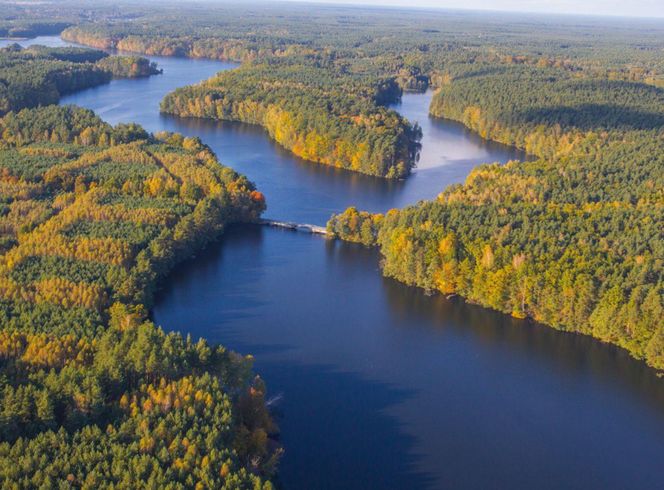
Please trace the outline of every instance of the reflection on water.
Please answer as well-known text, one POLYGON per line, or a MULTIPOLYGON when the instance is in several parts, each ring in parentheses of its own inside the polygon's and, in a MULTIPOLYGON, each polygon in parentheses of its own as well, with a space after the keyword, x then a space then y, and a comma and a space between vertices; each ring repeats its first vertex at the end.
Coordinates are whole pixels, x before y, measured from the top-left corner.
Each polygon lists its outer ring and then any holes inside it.
MULTIPOLYGON (((288 489, 405 489, 418 488, 503 489, 654 489, 664 481, 664 386, 654 373, 619 350, 579 336, 561 333, 452 299, 427 295, 380 276, 377 251, 299 233, 248 226, 231 227, 221 242, 176 270, 158 298, 153 314, 156 323, 256 355, 256 368, 266 379, 272 395, 282 395, 278 405, 285 455, 281 469, 281 481, 288 489)), ((62 101, 93 108, 111 123, 137 121, 151 131, 168 130, 199 136, 218 153, 222 161, 253 179, 268 198, 270 217, 321 224, 333 213, 351 205, 377 212, 434 197, 446 185, 463 181, 470 169, 480 163, 524 158, 521 153, 483 141, 457 124, 428 118, 427 109, 431 94, 408 94, 395 108, 424 128, 423 151, 417 172, 405 182, 389 182, 301 161, 267 139, 263 129, 243 124, 163 117, 156 112, 164 93, 234 66, 213 61, 158 58, 165 75, 139 80, 120 80, 67 97, 62 101)))
POLYGON ((280 420, 286 452, 281 475, 287 488, 653 488, 664 476, 656 455, 664 454, 664 389, 653 372, 621 351, 582 337, 562 333, 438 295, 430 296, 380 276, 376 251, 298 233, 248 226, 232 227, 220 244, 177 270, 157 300, 153 318, 159 323, 256 355, 256 369, 265 377, 273 395, 281 395, 280 420))
POLYGON ((13 44, 18 44, 23 47, 28 47, 34 45, 41 45, 51 47, 61 47, 70 46, 71 44, 64 41, 56 36, 42 36, 37 38, 27 39, 12 39, 0 38, 0 48, 3 48, 13 44))
POLYGON ((218 71, 232 69, 236 64, 207 60, 161 57, 149 57, 165 70, 163 75, 134 80, 114 80, 109 84, 66 96, 60 102, 90 108, 111 124, 122 122, 137 122, 150 131, 176 131, 189 136, 198 136, 215 151, 223 163, 248 176, 267 197, 268 207, 266 217, 270 218, 323 225, 331 215, 352 206, 375 212, 384 212, 391 208, 401 208, 424 199, 434 198, 446 185, 462 182, 472 167, 484 162, 502 162, 523 158, 522 153, 505 146, 485 141, 469 132, 457 123, 428 118, 428 107, 431 94, 405 94, 401 103, 392 106, 411 120, 419 122, 423 130, 423 150, 419 165, 414 175, 404 181, 389 181, 308 162, 297 157, 270 140, 262 128, 241 123, 179 118, 159 115, 159 103, 166 94, 179 87, 208 78, 218 71))
POLYGON ((462 181, 472 167, 482 162, 489 163, 498 162, 503 163, 508 160, 521 160, 525 157, 522 152, 504 145, 486 140, 469 130, 463 125, 457 122, 432 118, 428 113, 433 93, 429 91, 421 94, 413 93, 405 93, 401 102, 390 106, 411 121, 419 123, 423 130, 422 149, 418 166, 418 171, 424 171, 441 166, 454 167, 449 169, 455 176, 455 181, 462 181))
MULTIPOLYGON (((158 105, 164 94, 188 82, 183 81, 159 83, 157 89, 150 86, 160 77, 137 81, 122 80, 65 97, 62 102, 80 105, 93 109, 110 123, 136 121, 151 131, 176 131, 189 136, 198 136, 215 151, 223 163, 248 176, 267 197, 269 207, 265 217, 323 225, 333 213, 340 212, 350 205, 374 212, 380 212, 413 204, 421 200, 434 198, 446 185, 462 182, 472 167, 484 162, 504 162, 522 157, 521 152, 498 144, 483 141, 453 122, 430 119, 417 119, 423 127, 424 143, 437 137, 449 141, 447 154, 430 151, 441 146, 424 146, 420 166, 410 178, 404 181, 392 181, 346 171, 302 160, 269 139, 261 127, 241 123, 157 115, 158 105), (139 90, 140 96, 136 95, 136 82, 149 88, 139 90), (145 102, 140 103, 131 101, 138 96, 145 102)), ((427 104, 431 95, 407 94, 400 106, 408 118, 415 120, 417 113, 413 110, 427 104)), ((205 78, 207 74, 193 75, 193 70, 187 73, 192 79, 205 78)), ((210 69, 205 63, 201 68, 207 73, 210 69)), ((169 66, 164 66, 165 77, 169 66)))

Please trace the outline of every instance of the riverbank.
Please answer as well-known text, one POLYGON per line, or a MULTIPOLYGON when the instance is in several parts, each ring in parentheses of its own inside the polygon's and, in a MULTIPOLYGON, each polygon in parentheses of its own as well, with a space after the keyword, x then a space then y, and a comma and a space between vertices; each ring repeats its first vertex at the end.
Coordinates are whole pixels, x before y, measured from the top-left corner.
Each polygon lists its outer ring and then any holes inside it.
MULTIPOLYGON (((601 474, 604 488, 653 488, 664 476, 655 456, 662 453, 664 390, 654 372, 616 348, 592 340, 544 328, 456 300, 428 295, 380 276, 378 254, 373 250, 271 226, 230 226, 221 241, 175 269, 157 297, 152 316, 157 324, 255 355, 255 366, 275 396, 282 442, 286 450, 280 468, 280 479, 287 488, 431 488, 461 487, 552 488, 595 487, 601 474)), ((422 154, 417 170, 406 182, 391 182, 302 162, 270 141, 262 129, 242 124, 160 117, 157 109, 162 96, 175 87, 205 79, 229 65, 203 60, 151 57, 164 68, 164 76, 138 80, 123 80, 65 97, 62 102, 95 108, 110 123, 138 121, 151 131, 169 130, 199 137, 217 153, 223 163, 248 176, 267 195, 266 219, 323 225, 330 215, 352 205, 379 213, 435 198, 443 186, 463 182, 472 168, 485 161, 506 161, 518 158, 511 149, 484 141, 458 124, 427 117, 431 94, 405 94, 401 103, 391 106, 423 127, 422 154)))

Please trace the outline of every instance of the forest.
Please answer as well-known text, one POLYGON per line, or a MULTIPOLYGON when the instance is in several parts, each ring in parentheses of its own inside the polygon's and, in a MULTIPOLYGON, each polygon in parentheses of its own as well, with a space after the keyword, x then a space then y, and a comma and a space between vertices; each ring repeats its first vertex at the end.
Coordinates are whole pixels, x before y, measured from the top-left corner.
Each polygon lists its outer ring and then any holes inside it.
POLYGON ((360 75, 344 73, 330 56, 310 55, 301 57, 271 58, 263 62, 252 62, 238 69, 222 73, 203 84, 178 89, 164 99, 161 105, 162 112, 178 115, 242 121, 263 126, 274 140, 304 159, 371 175, 388 178, 402 178, 407 176, 416 163, 421 132, 417 125, 411 125, 395 112, 386 109, 380 105, 400 98, 401 90, 393 79, 374 79, 360 75))
POLYGON ((271 488, 282 449, 277 442, 278 429, 267 408, 265 383, 252 372, 252 358, 157 327, 147 318, 158 283, 173 267, 221 235, 227 224, 256 221, 265 209, 265 198, 247 179, 224 166, 200 140, 167 133, 152 135, 133 123, 111 127, 88 110, 53 106, 62 94, 108 82, 113 77, 147 76, 159 70, 139 54, 232 60, 243 64, 201 83, 177 89, 162 101, 161 111, 174 115, 238 121, 261 125, 276 142, 306 160, 379 177, 402 180, 417 168, 421 129, 387 107, 407 91, 435 90, 430 115, 459 121, 482 137, 525 149, 528 160, 500 165, 489 162, 473 170, 463 184, 443 189, 437 199, 378 215, 352 207, 330 219, 327 229, 334 237, 380 249, 382 273, 389 278, 568 332, 584 334, 620 347, 659 371, 664 366, 664 28, 644 18, 626 26, 617 19, 556 18, 545 23, 531 15, 482 15, 469 12, 355 8, 327 5, 315 10, 292 6, 160 2, 159 9, 137 3, 103 1, 83 4, 66 2, 2 2, 0 36, 16 37, 51 34, 98 49, 30 47, 0 49, 0 330, 0 482, 8 488, 106 487, 271 488), (111 57, 103 49, 137 53, 111 57))
MULTIPOLYGON (((664 83, 664 65, 659 54, 662 44, 657 30, 646 24, 639 33, 639 46, 629 41, 638 27, 613 26, 588 20, 582 23, 561 20, 543 25, 525 15, 506 35, 500 18, 490 19, 470 13, 410 12, 407 20, 395 10, 355 9, 352 16, 341 6, 306 12, 283 5, 258 9, 231 5, 210 6, 193 5, 180 17, 178 6, 166 4, 161 13, 136 10, 127 18, 91 23, 79 22, 63 31, 62 38, 103 49, 111 48, 147 54, 201 57, 244 62, 240 69, 218 75, 200 85, 182 88, 166 97, 161 107, 164 112, 177 115, 242 121, 262 125, 274 140, 304 159, 382 177, 406 178, 417 163, 420 131, 384 105, 399 99, 401 90, 423 90, 430 87, 446 91, 451 79, 473 69, 507 70, 514 75, 539 72, 543 68, 569 80, 567 91, 575 91, 574 80, 605 80, 616 97, 632 82, 654 87, 664 83), (587 51, 590 36, 593 50, 587 51), (537 29, 538 36, 527 36, 537 29)), ((574 112, 559 117, 574 118, 574 112)), ((523 113, 522 118, 537 117, 523 113)))
MULTIPOLYGON (((428 9, 414 10, 359 8, 329 5, 324 8, 304 9, 286 4, 260 5, 192 3, 184 7, 176 3, 161 2, 159 12, 139 3, 124 5, 121 13, 97 1, 92 23, 78 8, 58 9, 58 16, 72 25, 62 32, 63 39, 103 49, 111 48, 153 55, 174 55, 242 61, 330 52, 348 63, 404 82, 404 88, 422 88, 430 84, 438 86, 449 68, 458 63, 490 62, 508 65, 549 66, 571 73, 579 73, 611 79, 659 84, 664 83, 664 61, 661 56, 662 30, 658 22, 640 19, 628 24, 616 19, 560 17, 547 19, 527 14, 504 14, 489 16, 480 13, 428 9)), ((19 12, 28 7, 14 6, 19 12)), ((32 18, 40 19, 37 11, 32 18)))
POLYGON ((265 406, 265 384, 252 374, 251 359, 176 333, 166 333, 146 318, 157 283, 173 266, 217 238, 229 223, 255 221, 265 208, 265 199, 246 178, 219 164, 214 154, 197 139, 169 133, 150 135, 134 124, 111 127, 90 111, 74 107, 50 106, 7 113, 0 121, 1 208, 0 320, 0 481, 9 488, 104 487, 126 488, 171 486, 195 488, 268 488, 281 451, 271 436, 278 431, 265 406))
POLYGON ((142 57, 134 56, 109 56, 106 52, 81 48, 51 48, 37 45, 24 49, 15 44, 0 50, 0 116, 11 111, 57 103, 62 95, 109 82, 113 78, 128 78, 148 76, 161 73, 155 64, 142 57))
MULTIPOLYGON (((531 156, 531 162, 482 166, 471 173, 465 185, 444 190, 438 200, 382 216, 351 209, 331 219, 329 229, 339 237, 382 248, 384 274, 404 282, 464 298, 520 318, 530 318, 559 329, 586 334, 620 346, 652 366, 664 369, 664 332, 661 327, 664 244, 662 240, 664 77, 662 29, 644 20, 641 26, 569 20, 541 24, 525 15, 505 33, 500 15, 493 20, 460 13, 413 13, 407 22, 395 12, 358 9, 351 19, 341 6, 313 14, 294 11, 276 17, 268 8, 241 22, 224 21, 222 11, 231 14, 234 7, 223 7, 216 21, 193 8, 188 23, 175 23, 165 11, 159 36, 149 22, 140 25, 123 21, 78 25, 63 32, 64 37, 97 46, 121 45, 136 51, 212 57, 245 62, 240 69, 219 75, 203 84, 178 90, 163 101, 162 110, 176 114, 246 121, 263 125, 274 139, 303 157, 332 164, 339 158, 338 141, 353 141, 354 134, 374 136, 367 129, 339 124, 348 117, 357 125, 399 95, 392 87, 385 98, 374 88, 396 86, 402 90, 436 89, 430 115, 458 120, 483 137, 522 148, 531 156), (351 101, 362 95, 369 112, 358 111, 343 91, 349 89, 351 101)), ((357 157, 374 175, 377 168, 369 152, 357 157)), ((417 138, 406 145, 417 160, 417 138)), ((342 159, 344 168, 353 168, 353 154, 342 159)), ((372 149, 375 140, 362 136, 372 149)), ((391 172, 400 178, 409 172, 391 172)))
POLYGON ((664 369, 664 332, 661 321, 664 310, 664 242, 662 234, 664 215, 664 89, 642 83, 573 76, 555 68, 522 66, 510 67, 490 65, 458 68, 433 98, 430 110, 433 115, 458 120, 484 137, 521 147, 534 157, 532 161, 485 165, 473 170, 464 183, 444 190, 437 200, 378 216, 350 208, 328 223, 329 230, 340 238, 381 248, 384 275, 445 295, 459 295, 470 301, 522 318, 527 317, 562 330, 582 333, 620 346, 657 369, 664 369))
POLYGON ((664 89, 644 83, 585 76, 554 68, 511 65, 477 64, 453 67, 447 74, 447 82, 436 92, 429 111, 434 116, 459 121, 485 138, 521 148, 533 155, 549 158, 571 152, 577 140, 583 140, 594 134, 603 139, 624 138, 628 133, 661 129, 664 124, 664 89))

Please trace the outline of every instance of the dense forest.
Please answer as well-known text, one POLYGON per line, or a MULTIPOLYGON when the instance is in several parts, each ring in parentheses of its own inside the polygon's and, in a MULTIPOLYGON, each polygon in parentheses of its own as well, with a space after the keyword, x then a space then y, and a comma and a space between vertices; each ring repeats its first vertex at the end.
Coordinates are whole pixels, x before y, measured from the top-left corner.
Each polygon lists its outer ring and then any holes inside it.
MULTIPOLYGON (((544 22, 537 16, 415 10, 352 8, 328 5, 312 10, 296 6, 160 2, 160 8, 121 1, 82 2, 2 2, 0 36, 15 37, 62 33, 62 38, 100 49, 155 55, 201 57, 242 62, 242 66, 193 86, 180 88, 162 100, 163 113, 261 124, 273 139, 304 159, 381 177, 406 178, 417 163, 421 131, 385 105, 398 100, 404 90, 436 89, 430 114, 459 121, 484 137, 525 149, 530 160, 476 167, 464 184, 444 189, 436 200, 379 215, 351 208, 331 218, 327 229, 338 238, 381 248, 383 274, 399 281, 568 331, 588 335, 623 348, 659 370, 664 366, 664 27, 644 19, 625 25, 620 20, 560 17, 544 22)), ((146 317, 157 283, 172 267, 219 236, 228 223, 255 221, 265 208, 265 198, 245 178, 223 166, 201 141, 169 133, 150 135, 134 124, 111 127, 87 110, 52 106, 62 94, 108 82, 112 77, 156 74, 156 67, 140 56, 113 56, 91 49, 11 46, 0 51, 0 301, 0 482, 8 488, 102 487, 269 488, 281 451, 274 437, 278 430, 266 408, 264 383, 252 373, 251 358, 158 328, 146 317)))
POLYGON ((458 65, 448 71, 447 82, 435 93, 430 110, 431 115, 459 121, 483 137, 522 148, 530 154, 549 158, 571 152, 578 142, 594 135, 605 140, 623 138, 631 132, 661 129, 664 125, 664 89, 643 83, 575 75, 559 69, 518 65, 514 66, 475 63, 471 65, 458 65))
POLYGON ((92 27, 70 26, 62 32, 62 38, 69 41, 101 49, 115 49, 122 51, 161 56, 180 56, 240 61, 249 61, 270 56, 286 56, 310 52, 311 51, 298 44, 287 45, 282 42, 267 43, 263 40, 262 42, 253 42, 249 40, 230 39, 221 37, 199 39, 191 36, 165 37, 150 35, 134 35, 123 31, 122 35, 109 34, 106 30, 99 31, 92 27))
POLYGON ((182 16, 178 7, 167 4, 160 13, 137 10, 128 15, 131 19, 113 19, 92 23, 79 22, 63 31, 62 38, 104 49, 112 48, 150 54, 204 57, 245 62, 238 71, 221 74, 201 85, 180 89, 163 100, 163 112, 187 116, 237 120, 263 125, 276 141, 305 159, 384 177, 406 177, 417 160, 419 130, 382 105, 398 99, 399 90, 423 90, 429 87, 446 89, 452 77, 471 68, 512 70, 516 73, 548 67, 553 74, 570 79, 570 90, 575 79, 598 79, 615 82, 614 93, 619 92, 618 82, 661 85, 664 80, 660 31, 645 22, 636 46, 631 40, 639 26, 626 27, 588 19, 583 22, 560 20, 543 24, 526 15, 512 22, 509 35, 504 29, 504 19, 455 12, 409 12, 407 20, 395 10, 353 9, 331 6, 308 12, 286 6, 254 8, 229 5, 210 7, 193 4, 182 16))
POLYGON ((250 63, 236 70, 224 72, 202 84, 179 89, 165 98, 161 106, 162 112, 179 115, 243 121, 263 126, 274 140, 304 159, 385 178, 403 178, 409 174, 417 159, 421 134, 419 127, 411 125, 396 113, 379 105, 400 98, 401 90, 393 79, 371 79, 365 76, 346 73, 331 57, 313 55, 301 57, 271 58, 263 62, 250 63))
POLYGON ((570 72, 628 81, 642 81, 652 84, 664 84, 664 61, 662 57, 662 26, 654 20, 639 19, 627 24, 617 19, 549 17, 544 22, 541 16, 522 14, 485 14, 459 11, 352 8, 330 5, 313 9, 304 9, 286 4, 260 5, 190 3, 185 7, 175 3, 161 2, 159 12, 138 4, 124 4, 121 12, 99 2, 95 5, 94 22, 89 21, 90 13, 75 7, 59 10, 73 25, 61 34, 65 39, 100 48, 112 48, 149 54, 189 56, 241 61, 329 52, 367 68, 374 67, 384 76, 397 76, 408 87, 421 88, 430 83, 437 84, 450 64, 483 62, 554 67, 570 72))
POLYGON ((167 334, 146 319, 157 281, 176 264, 218 237, 228 223, 255 220, 265 208, 264 197, 243 177, 218 162, 212 152, 197 139, 168 133, 150 135, 136 125, 109 126, 87 109, 50 106, 13 112, 0 119, 1 216, 0 295, 0 482, 7 488, 110 487, 267 488, 281 449, 268 437, 277 430, 264 404, 265 386, 251 371, 251 359, 175 333, 167 334))
POLYGON ((661 318, 664 313, 664 192, 664 89, 641 83, 571 76, 563 71, 545 67, 470 66, 456 72, 434 97, 430 111, 435 115, 458 120, 485 137, 522 147, 538 159, 526 163, 514 162, 504 166, 486 165, 473 170, 464 185, 449 187, 436 200, 381 216, 350 209, 330 220, 329 229, 340 238, 381 247, 384 275, 443 294, 459 294, 469 300, 521 318, 528 317, 560 329, 587 334, 622 347, 658 369, 664 369, 664 331, 661 318))
POLYGON ((160 72, 155 65, 144 58, 135 56, 110 56, 105 52, 81 48, 51 48, 43 46, 34 46, 24 49, 15 44, 0 50, 0 115, 21 109, 57 103, 61 95, 109 82, 113 78, 149 76, 160 72))

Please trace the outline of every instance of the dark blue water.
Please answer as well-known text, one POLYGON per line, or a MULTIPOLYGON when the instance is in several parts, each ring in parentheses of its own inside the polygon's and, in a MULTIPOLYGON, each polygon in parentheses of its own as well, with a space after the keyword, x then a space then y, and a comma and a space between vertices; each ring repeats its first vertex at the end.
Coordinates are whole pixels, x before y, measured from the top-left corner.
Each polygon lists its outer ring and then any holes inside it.
MULTIPOLYGON (((294 156, 269 139, 262 128, 239 123, 176 118, 159 114, 159 103, 164 95, 178 87, 198 82, 219 71, 234 68, 236 64, 207 60, 195 60, 182 58, 150 57, 164 69, 164 75, 132 80, 114 80, 108 84, 67 96, 61 100, 61 104, 75 104, 93 109, 108 123, 136 122, 153 132, 165 130, 198 136, 216 152, 220 160, 253 180, 269 200, 266 217, 323 225, 331 215, 352 205, 371 211, 380 212, 413 204, 420 200, 434 198, 446 185, 463 181, 472 167, 480 163, 524 158, 522 153, 504 146, 484 141, 457 123, 430 119, 427 114, 431 93, 406 95, 401 104, 393 106, 408 118, 421 124, 424 132, 422 155, 416 173, 406 181, 392 182, 307 162, 294 156)), ((58 44, 53 38, 49 38, 49 44, 58 44)))
POLYGON ((425 294, 381 277, 375 252, 361 247, 326 241, 314 236, 244 225, 229 232, 218 246, 177 270, 160 296, 154 314, 156 322, 256 355, 256 368, 267 381, 273 395, 280 396, 282 438, 287 451, 281 467, 286 488, 321 488, 582 489, 655 489, 664 481, 664 394, 659 378, 624 353, 581 336, 567 335, 477 307, 425 294))
MULTIPOLYGON (((252 226, 230 228, 220 243, 176 270, 160 294, 152 316, 166 328, 190 333, 256 356, 256 370, 266 379, 277 411, 286 453, 280 468, 285 489, 656 489, 664 483, 664 384, 652 371, 617 349, 580 336, 566 334, 440 296, 430 296, 381 277, 377 252, 357 246, 327 241, 317 236, 252 226)), ((270 217, 321 224, 350 204, 377 212, 433 197, 448 184, 462 181, 474 165, 523 157, 504 147, 487 143, 454 124, 427 118, 428 95, 407 95, 397 109, 422 125, 425 134, 419 171, 406 182, 391 183, 303 162, 271 143, 261 129, 245 125, 159 117, 158 101, 170 89, 205 78, 229 65, 208 61, 155 58, 165 69, 164 75, 143 80, 118 81, 65 98, 64 102, 90 107, 111 123, 137 121, 152 131, 164 129, 199 135, 225 163, 248 175, 268 197, 270 217)))

